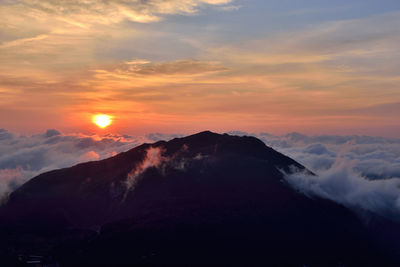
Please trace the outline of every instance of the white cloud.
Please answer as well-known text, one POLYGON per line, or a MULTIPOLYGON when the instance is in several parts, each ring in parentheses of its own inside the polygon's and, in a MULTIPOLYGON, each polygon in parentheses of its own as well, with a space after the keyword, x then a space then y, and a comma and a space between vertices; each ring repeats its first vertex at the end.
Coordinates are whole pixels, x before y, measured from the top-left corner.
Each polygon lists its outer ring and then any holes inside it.
POLYGON ((144 140, 127 136, 111 135, 106 136, 86 135, 81 134, 73 135, 65 135, 53 129, 49 130, 45 133, 31 136, 19 136, 11 133, 3 129, 0 129, 0 199, 23 183, 40 173, 64 167, 68 167, 81 162, 106 158, 133 147, 143 142, 144 140))
POLYGON ((307 136, 297 133, 293 133, 281 136, 276 136, 265 133, 255 135, 280 152, 294 159, 314 172, 316 177, 305 173, 296 173, 285 176, 287 181, 296 189, 309 196, 316 196, 332 200, 360 212, 370 212, 400 221, 400 139, 364 136, 307 136))
POLYGON ((142 173, 146 171, 149 168, 154 167, 158 168, 162 163, 168 160, 169 159, 163 156, 162 155, 162 149, 161 149, 157 147, 150 147, 150 148, 146 150, 146 155, 143 161, 138 165, 129 173, 128 173, 126 181, 126 189, 127 187, 126 193, 124 198, 125 198, 127 193, 129 190, 133 190, 138 181, 138 179, 142 173))
MULTIPOLYGON (((310 196, 317 196, 328 199, 358 210, 364 210, 400 220, 400 139, 363 136, 307 136, 297 133, 293 133, 281 136, 277 136, 266 133, 250 134, 243 132, 235 131, 230 134, 256 136, 275 149, 299 162, 318 175, 312 176, 301 173, 294 174, 286 177, 289 183, 298 190, 310 196)), ((82 162, 107 158, 120 152, 125 151, 145 142, 150 143, 160 140, 169 140, 183 135, 177 134, 170 134, 154 133, 143 136, 109 135, 102 136, 79 134, 63 134, 53 129, 49 130, 44 133, 31 136, 18 136, 0 128, 0 198, 4 198, 10 192, 26 181, 40 173, 55 169, 66 167, 82 162)), ((161 149, 149 150, 142 164, 135 167, 127 178, 127 192, 133 188, 137 177, 149 167, 158 167, 162 173, 162 166, 167 163, 176 169, 184 169, 185 161, 174 161, 174 154, 168 158, 163 157, 161 149)))
POLYGON ((371 179, 382 178, 400 177, 400 139, 364 136, 313 136, 309 137, 298 133, 293 133, 283 136, 277 136, 262 134, 256 135, 267 144, 298 161, 316 173, 327 170, 332 167, 339 157, 352 162, 354 170, 371 179))
MULTIPOLYGON (((4 129, 0 129, 0 201, 9 193, 28 180, 41 173, 56 169, 69 167, 79 163, 107 158, 132 148, 143 143, 149 143, 161 140, 169 140, 179 136, 175 134, 165 134, 157 133, 134 137, 126 135, 108 134, 103 136, 82 134, 64 134, 54 129, 49 129, 45 133, 29 136, 23 136, 11 133, 4 129)), ((144 169, 148 168, 144 165, 144 169)))
POLYGON ((381 179, 371 180, 367 178, 355 170, 353 163, 347 159, 343 158, 339 158, 330 168, 324 171, 320 171, 317 176, 313 176, 300 172, 288 175, 285 175, 287 181, 296 189, 309 196, 316 196, 332 200, 357 211, 368 211, 391 219, 400 220, 400 178, 381 179))

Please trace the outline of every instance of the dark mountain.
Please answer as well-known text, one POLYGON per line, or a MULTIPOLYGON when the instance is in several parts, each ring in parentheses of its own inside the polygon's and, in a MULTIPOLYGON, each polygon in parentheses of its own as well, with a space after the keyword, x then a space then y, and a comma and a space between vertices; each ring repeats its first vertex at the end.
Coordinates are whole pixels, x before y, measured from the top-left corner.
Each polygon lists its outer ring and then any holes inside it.
POLYGON ((397 261, 395 247, 385 237, 399 232, 397 224, 377 220, 373 230, 348 209, 327 200, 307 197, 295 191, 286 184, 282 172, 308 171, 300 164, 268 147, 261 141, 253 137, 242 137, 203 132, 188 137, 142 145, 108 159, 80 164, 73 167, 44 173, 32 179, 10 195, 8 202, 0 208, 0 250, 6 263, 15 265, 18 254, 21 259, 35 253, 50 261, 57 261, 62 265, 87 264, 106 264, 111 265, 127 263, 160 264, 164 263, 181 264, 243 264, 247 263, 310 266, 394 265, 397 261), (390 225, 392 230, 382 229, 390 225))

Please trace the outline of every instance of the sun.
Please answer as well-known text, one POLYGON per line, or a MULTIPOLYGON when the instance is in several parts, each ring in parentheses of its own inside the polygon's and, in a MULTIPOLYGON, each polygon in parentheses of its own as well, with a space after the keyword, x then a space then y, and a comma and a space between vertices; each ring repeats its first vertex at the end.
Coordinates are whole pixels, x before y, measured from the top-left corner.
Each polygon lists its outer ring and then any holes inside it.
POLYGON ((96 114, 98 115, 94 115, 92 118, 93 123, 97 125, 98 127, 103 128, 107 127, 108 126, 112 123, 112 116, 104 114, 96 114))

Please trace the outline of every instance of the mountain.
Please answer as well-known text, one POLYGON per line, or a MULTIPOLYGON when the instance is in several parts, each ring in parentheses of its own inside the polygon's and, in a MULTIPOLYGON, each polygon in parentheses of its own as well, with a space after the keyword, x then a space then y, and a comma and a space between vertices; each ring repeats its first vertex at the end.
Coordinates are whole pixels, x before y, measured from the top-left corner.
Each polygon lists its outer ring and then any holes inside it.
POLYGON ((378 220, 373 230, 355 214, 342 206, 327 200, 307 197, 292 189, 285 181, 283 173, 302 171, 312 173, 303 166, 269 147, 255 137, 223 135, 210 132, 202 132, 188 137, 142 145, 108 159, 84 163, 68 168, 48 172, 35 177, 11 194, 7 203, 0 208, 0 256, 10 264, 16 261, 17 254, 24 259, 33 254, 65 266, 79 264, 106 264, 110 265, 130 263, 145 264, 243 264, 247 263, 308 266, 369 265, 395 264, 398 258, 393 250, 394 246, 383 237, 400 232, 397 224, 378 220), (392 230, 375 231, 377 227, 387 229, 388 224, 392 230))

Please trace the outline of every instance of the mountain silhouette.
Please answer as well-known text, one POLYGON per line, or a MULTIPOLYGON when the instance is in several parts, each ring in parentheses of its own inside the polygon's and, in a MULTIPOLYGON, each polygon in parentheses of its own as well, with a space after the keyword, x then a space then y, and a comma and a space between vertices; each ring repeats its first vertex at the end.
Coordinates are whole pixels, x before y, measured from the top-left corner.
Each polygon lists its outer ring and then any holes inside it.
POLYGON ((72 167, 48 172, 35 177, 11 194, 7 202, 0 209, 0 229, 2 254, 11 264, 17 255, 42 255, 60 263, 64 266, 79 264, 211 264, 269 264, 307 266, 395 265, 398 259, 392 243, 384 238, 390 235, 393 241, 400 237, 397 224, 383 220, 374 220, 373 227, 363 221, 356 214, 344 207, 328 200, 308 197, 292 189, 284 180, 284 173, 309 172, 304 166, 267 146, 255 137, 222 135, 206 131, 182 138, 142 145, 107 159, 79 164, 72 167))

